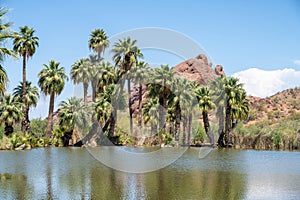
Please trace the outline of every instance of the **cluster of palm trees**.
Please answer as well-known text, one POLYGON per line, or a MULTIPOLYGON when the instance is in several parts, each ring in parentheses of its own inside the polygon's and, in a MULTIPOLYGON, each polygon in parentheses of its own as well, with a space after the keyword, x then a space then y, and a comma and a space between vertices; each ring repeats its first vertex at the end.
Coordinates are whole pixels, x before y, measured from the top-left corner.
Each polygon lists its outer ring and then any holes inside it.
MULTIPOLYGON (((27 26, 21 27, 18 33, 10 30, 11 23, 3 23, 3 17, 7 12, 7 10, 1 7, 0 10, 0 77, 0 92, 1 96, 0 101, 1 101, 0 108, 0 123, 5 125, 5 134, 10 135, 13 131, 13 125, 21 120, 21 130, 24 132, 30 132, 30 128, 29 111, 30 107, 36 107, 39 96, 38 88, 36 86, 32 86, 31 82, 26 80, 26 74, 27 60, 34 55, 39 44, 39 38, 35 34, 35 30, 27 26), (20 56, 23 61, 23 81, 14 90, 14 94, 6 94, 6 84, 8 79, 5 71, 1 64, 6 56, 16 57, 20 56), (13 40, 13 50, 4 47, 4 43, 9 39, 13 40)), ((54 96, 60 94, 64 87, 65 81, 67 78, 63 67, 59 67, 59 63, 51 60, 49 65, 44 64, 44 67, 39 74, 39 79, 38 83, 42 92, 46 95, 50 95, 50 100, 48 120, 46 135, 50 137, 52 129, 52 115, 54 108, 54 96)))
MULTIPOLYGON (((72 97, 61 103, 58 111, 59 127, 65 133, 64 140, 65 145, 74 144, 83 145, 93 137, 107 135, 109 139, 115 137, 118 116, 118 110, 124 110, 128 107, 129 123, 129 131, 131 135, 142 130, 142 125, 149 127, 152 136, 159 136, 163 134, 168 134, 177 142, 181 141, 182 144, 190 144, 193 133, 193 122, 202 123, 211 144, 215 143, 210 124, 212 110, 217 110, 217 115, 219 119, 218 144, 222 146, 230 146, 233 142, 232 129, 238 120, 246 119, 249 111, 249 103, 246 98, 246 93, 236 78, 220 77, 213 81, 210 87, 201 86, 196 83, 176 76, 176 72, 167 65, 162 65, 158 68, 150 68, 146 62, 137 60, 143 58, 143 54, 136 44, 138 42, 129 37, 120 40, 114 44, 112 49, 113 57, 113 65, 100 56, 109 46, 109 39, 104 29, 96 29, 91 32, 88 42, 88 47, 97 54, 77 60, 71 67, 70 77, 74 84, 83 84, 83 99, 72 97), (135 119, 133 114, 131 94, 131 82, 138 86, 138 111, 135 119), (90 85, 92 90, 91 101, 88 97, 88 89, 90 85), (195 120, 195 111, 200 111, 201 115, 195 120), (146 88, 146 94, 147 98, 143 100, 143 88, 146 88), (127 97, 123 90, 127 80, 127 97)), ((20 28, 19 33, 11 32, 9 28, 11 24, 2 22, 2 17, 8 12, 1 7, 0 14, 0 122, 5 124, 5 133, 8 135, 13 132, 13 124, 22 120, 22 131, 30 133, 29 109, 37 104, 39 96, 38 88, 32 85, 26 78, 27 59, 33 56, 39 44, 39 39, 35 34, 35 30, 26 26, 20 28), (5 55, 15 57, 20 56, 23 60, 23 81, 15 89, 13 95, 5 94, 7 78, 6 72, 1 65, 5 55), (13 39, 13 51, 3 47, 3 41, 13 39)), ((58 62, 51 60, 38 74, 38 84, 43 94, 50 96, 49 110, 45 135, 51 137, 53 129, 54 98, 61 93, 68 78, 64 68, 58 62)))

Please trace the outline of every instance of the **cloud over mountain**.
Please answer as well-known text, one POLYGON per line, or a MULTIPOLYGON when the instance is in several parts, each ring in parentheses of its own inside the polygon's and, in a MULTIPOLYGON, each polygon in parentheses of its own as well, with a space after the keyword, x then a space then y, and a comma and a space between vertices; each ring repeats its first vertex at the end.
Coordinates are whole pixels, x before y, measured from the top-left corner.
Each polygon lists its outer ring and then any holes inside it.
POLYGON ((261 97, 266 97, 274 94, 278 92, 289 88, 293 88, 300 85, 300 71, 296 71, 295 69, 287 68, 279 70, 267 71, 256 68, 251 68, 246 70, 235 73, 232 76, 240 79, 240 82, 244 83, 245 89, 249 95, 261 97))

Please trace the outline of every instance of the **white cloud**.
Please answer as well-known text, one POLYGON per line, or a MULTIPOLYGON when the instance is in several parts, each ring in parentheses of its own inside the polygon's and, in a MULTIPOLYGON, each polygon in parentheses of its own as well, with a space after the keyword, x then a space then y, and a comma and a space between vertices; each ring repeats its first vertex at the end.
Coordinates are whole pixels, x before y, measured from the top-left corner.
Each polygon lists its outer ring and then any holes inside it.
POLYGON ((293 69, 288 69, 288 68, 280 70, 268 71, 263 70, 256 68, 251 68, 246 70, 235 73, 232 76, 240 79, 240 83, 244 83, 244 87, 248 94, 253 96, 264 97, 270 96, 280 91, 298 86, 300 86, 300 72, 293 69))
POLYGON ((294 63, 295 64, 300 66, 300 60, 295 60, 293 61, 294 63))

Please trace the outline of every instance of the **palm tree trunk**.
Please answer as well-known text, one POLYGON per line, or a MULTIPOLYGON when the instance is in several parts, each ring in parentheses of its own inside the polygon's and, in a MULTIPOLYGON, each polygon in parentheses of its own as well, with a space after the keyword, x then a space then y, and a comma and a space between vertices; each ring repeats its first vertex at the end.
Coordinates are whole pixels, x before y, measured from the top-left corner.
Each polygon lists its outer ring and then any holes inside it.
POLYGON ((92 94, 92 101, 95 102, 96 96, 96 85, 93 80, 92 82, 91 80, 92 94))
POLYGON ((24 118, 26 119, 26 128, 25 126, 26 130, 24 131, 29 132, 30 131, 30 127, 29 112, 29 108, 30 107, 26 106, 26 110, 24 114, 24 118))
POLYGON ((176 104, 176 108, 175 113, 176 117, 175 124, 175 141, 179 141, 180 128, 181 116, 181 110, 180 103, 180 99, 178 99, 178 102, 176 104))
POLYGON ((13 133, 14 129, 12 125, 7 125, 9 124, 5 123, 5 129, 4 127, 5 135, 8 136, 13 133))
POLYGON ((87 103, 87 93, 88 87, 88 83, 83 83, 84 95, 84 99, 83 97, 84 103, 87 103))
POLYGON ((48 118, 46 130, 46 135, 49 139, 50 138, 52 134, 53 122, 53 118, 54 104, 54 100, 55 96, 54 92, 51 92, 50 97, 49 109, 48 118))
POLYGON ((226 108, 225 123, 225 144, 228 148, 230 144, 231 146, 232 144, 230 140, 231 124, 231 116, 230 118, 231 110, 231 106, 227 104, 226 108))
POLYGON ((166 81, 164 78, 162 85, 163 91, 161 95, 160 93, 159 102, 161 106, 159 110, 159 130, 160 132, 163 128, 164 130, 166 117, 167 102, 166 85, 166 81))
POLYGON ((139 83, 139 108, 138 123, 138 124, 139 129, 142 125, 142 85, 143 84, 139 83))
POLYGON ((208 117, 208 113, 207 111, 203 111, 202 113, 203 119, 204 127, 206 134, 209 139, 211 144, 213 145, 214 144, 214 140, 213 136, 211 132, 210 125, 208 117))
POLYGON ((110 125, 109 132, 109 138, 112 138, 114 135, 115 130, 117 121, 117 111, 114 107, 111 115, 110 125))
POLYGON ((186 116, 183 116, 183 133, 186 134, 186 130, 187 118, 186 116))
POLYGON ((219 118, 219 126, 218 133, 219 137, 217 142, 219 147, 225 147, 224 140, 225 135, 224 130, 224 108, 223 106, 219 106, 217 112, 217 114, 219 118))
POLYGON ((224 108, 223 106, 219 106, 218 109, 217 114, 219 117, 219 127, 218 131, 219 137, 224 131, 224 108))
POLYGON ((189 145, 190 145, 190 141, 192 133, 192 120, 193 116, 192 113, 189 113, 188 122, 188 138, 184 140, 187 140, 186 144, 187 143, 189 145))
MULTIPOLYGON (((25 132, 28 132, 27 128, 28 124, 27 126, 26 112, 27 108, 25 107, 27 107, 26 96, 26 54, 24 54, 23 57, 23 75, 22 79, 23 77, 22 88, 22 101, 23 105, 22 106, 22 111, 24 115, 23 119, 22 120, 22 125, 21 130, 25 132)), ((28 113, 27 114, 28 116, 28 113)))
POLYGON ((100 64, 101 58, 101 51, 99 51, 101 50, 97 51, 98 57, 98 61, 100 64))
POLYGON ((132 136, 133 130, 133 123, 132 116, 131 101, 131 93, 130 89, 131 85, 130 83, 130 79, 129 77, 127 81, 128 85, 128 89, 127 87, 128 93, 128 106, 130 121, 130 133, 132 136))

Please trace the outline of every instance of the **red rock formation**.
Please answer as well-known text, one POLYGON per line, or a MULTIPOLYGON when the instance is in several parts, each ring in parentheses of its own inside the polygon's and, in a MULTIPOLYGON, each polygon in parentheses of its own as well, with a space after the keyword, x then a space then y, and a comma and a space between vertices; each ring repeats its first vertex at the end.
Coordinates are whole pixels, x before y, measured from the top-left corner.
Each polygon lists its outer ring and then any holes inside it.
MULTIPOLYGON (((200 54, 194 58, 189 59, 175 66, 174 69, 177 72, 178 76, 184 77, 185 78, 191 81, 194 81, 202 85, 207 85, 209 82, 217 77, 217 70, 214 70, 211 63, 208 63, 208 59, 207 58, 204 54, 200 54)), ((217 65, 221 67, 217 68, 222 71, 224 74, 222 66, 217 65)))

